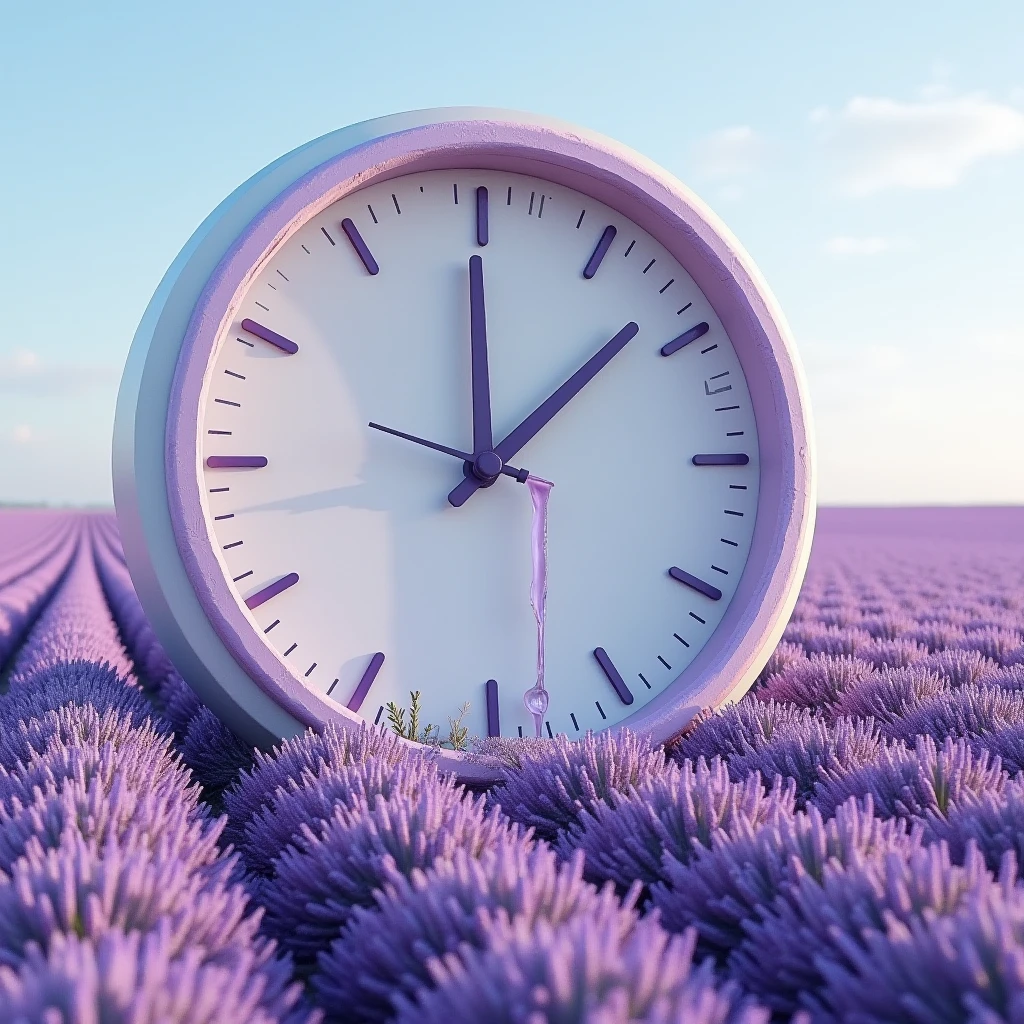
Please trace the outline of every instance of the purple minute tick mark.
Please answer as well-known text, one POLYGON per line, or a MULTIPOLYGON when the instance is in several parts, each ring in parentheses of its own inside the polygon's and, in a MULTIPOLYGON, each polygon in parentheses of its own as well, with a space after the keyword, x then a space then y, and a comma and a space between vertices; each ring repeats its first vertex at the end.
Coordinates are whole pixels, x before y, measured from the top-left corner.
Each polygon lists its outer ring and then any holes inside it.
MULTIPOLYGON (((531 413, 494 448, 493 453, 486 452, 475 455, 474 466, 486 455, 496 455, 501 464, 513 457, 612 360, 640 330, 634 321, 626 325, 536 409, 531 413)), ((449 504, 459 508, 485 483, 474 473, 455 487, 448 495, 449 504)))

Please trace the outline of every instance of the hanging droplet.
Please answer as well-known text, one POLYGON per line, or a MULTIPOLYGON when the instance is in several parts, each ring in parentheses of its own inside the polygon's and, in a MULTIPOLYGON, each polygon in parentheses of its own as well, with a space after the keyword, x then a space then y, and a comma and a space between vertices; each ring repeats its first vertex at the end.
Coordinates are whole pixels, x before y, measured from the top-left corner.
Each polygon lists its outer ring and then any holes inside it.
POLYGON ((543 716, 547 711, 549 703, 549 696, 547 690, 539 686, 535 686, 524 693, 524 703, 527 709, 532 715, 539 716, 543 716))

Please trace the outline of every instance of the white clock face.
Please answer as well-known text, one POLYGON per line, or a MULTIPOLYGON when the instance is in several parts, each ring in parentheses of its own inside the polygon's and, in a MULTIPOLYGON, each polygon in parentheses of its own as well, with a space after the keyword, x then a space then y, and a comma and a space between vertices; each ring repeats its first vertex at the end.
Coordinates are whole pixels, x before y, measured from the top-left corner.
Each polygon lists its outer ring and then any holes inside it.
POLYGON ((466 477, 461 459, 368 426, 371 421, 462 452, 472 452, 470 258, 480 257, 494 445, 507 436, 614 337, 635 336, 507 462, 551 481, 546 653, 547 729, 571 736, 616 725, 674 683, 711 637, 737 588, 753 533, 759 479, 757 430, 746 382, 733 346, 709 303, 666 249, 628 219, 585 195, 543 180, 497 170, 420 172, 370 186, 328 207, 277 246, 252 278, 209 364, 201 406, 197 484, 223 573, 256 632, 302 685, 379 723, 388 700, 407 705, 410 690, 420 690, 425 717, 443 727, 466 701, 471 735, 496 731, 484 694, 488 679, 496 682, 501 735, 533 735, 533 721, 521 697, 536 681, 536 628, 530 604, 532 503, 527 488, 506 474, 453 507, 447 497, 466 477))

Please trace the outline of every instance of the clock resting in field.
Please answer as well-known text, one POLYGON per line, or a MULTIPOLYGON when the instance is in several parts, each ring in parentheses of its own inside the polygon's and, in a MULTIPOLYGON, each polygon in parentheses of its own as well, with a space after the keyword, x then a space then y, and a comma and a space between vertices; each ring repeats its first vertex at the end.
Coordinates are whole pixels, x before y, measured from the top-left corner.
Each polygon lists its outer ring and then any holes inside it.
MULTIPOLYGON (((157 630, 185 675, 194 668, 201 694, 256 742, 328 719, 386 724, 384 706, 420 691, 425 716, 441 726, 467 701, 472 735, 534 735, 523 694, 537 678, 528 473, 551 481, 548 522, 545 731, 570 737, 627 723, 666 733, 697 711, 748 687, 781 632, 802 576, 813 516, 804 398, 784 325, 746 256, 678 183, 601 137, 580 139, 541 119, 457 111, 395 115, 406 128, 347 143, 291 180, 263 182, 230 226, 233 201, 196 246, 206 263, 170 325, 171 294, 155 297, 122 390, 114 475, 129 564, 157 630), (138 496, 146 384, 164 413, 162 501, 138 496), (637 182, 645 175, 676 198, 675 217, 651 214, 653 187, 637 182), (160 395, 153 363, 163 361, 160 395)), ((172 267, 169 292, 186 287, 172 267)))

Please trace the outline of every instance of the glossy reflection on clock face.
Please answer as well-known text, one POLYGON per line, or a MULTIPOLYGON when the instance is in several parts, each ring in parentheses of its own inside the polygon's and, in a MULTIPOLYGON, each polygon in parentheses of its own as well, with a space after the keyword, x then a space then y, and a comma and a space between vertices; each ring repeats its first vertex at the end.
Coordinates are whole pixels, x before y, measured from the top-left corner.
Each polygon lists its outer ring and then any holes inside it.
POLYGON ((559 184, 495 170, 420 172, 370 186, 326 208, 272 252, 249 283, 209 365, 201 407, 198 478, 208 529, 227 580, 258 634, 303 685, 372 722, 383 721, 383 706, 419 689, 426 718, 443 726, 468 701, 470 734, 533 735, 533 723, 521 697, 536 681, 535 625, 530 604, 532 506, 528 489, 508 474, 474 491, 460 458, 367 426, 371 421, 462 452, 474 452, 469 260, 478 256, 495 447, 617 335, 619 349, 585 386, 506 461, 550 481, 546 683, 550 696, 546 728, 572 737, 619 723, 677 680, 712 635, 733 596, 748 555, 758 497, 758 437, 750 396, 733 346, 707 300, 666 248, 613 209, 559 184), (447 498, 455 490, 465 502, 455 508, 447 498))

